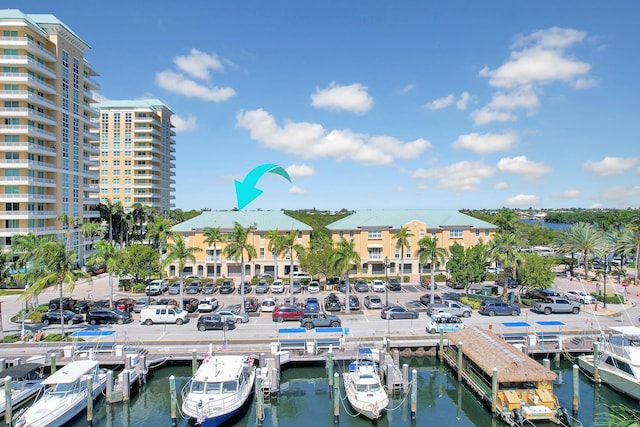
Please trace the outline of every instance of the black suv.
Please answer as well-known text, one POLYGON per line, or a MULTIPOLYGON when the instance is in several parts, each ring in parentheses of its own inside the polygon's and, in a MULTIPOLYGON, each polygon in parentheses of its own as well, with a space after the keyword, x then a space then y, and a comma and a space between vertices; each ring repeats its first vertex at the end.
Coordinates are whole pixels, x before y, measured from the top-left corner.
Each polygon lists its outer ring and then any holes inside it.
POLYGON ((213 294, 215 290, 215 286, 213 282, 207 282, 209 283, 205 283, 201 290, 201 293, 204 295, 209 295, 213 294))
MULTIPOLYGON (((62 305, 64 310, 73 310, 77 300, 74 299, 69 297, 63 297, 62 300, 62 305)), ((50 300, 48 304, 48 308, 50 311, 54 311, 59 309, 60 307, 60 298, 56 298, 51 300, 50 300)))
POLYGON ((324 307, 326 311, 340 311, 342 305, 338 296, 334 293, 330 293, 329 296, 326 297, 324 301, 324 307))
POLYGON ((131 323, 133 319, 130 313, 114 309, 110 310, 106 309, 107 310, 93 310, 89 311, 86 315, 86 320, 90 325, 116 323, 117 324, 131 323))
POLYGON ((400 282, 399 283, 398 279, 392 278, 388 280, 387 286, 388 290, 393 291, 401 291, 402 288, 400 282))
POLYGON ((235 287, 232 281, 228 280, 227 280, 222 283, 222 284, 219 289, 219 293, 222 294, 230 294, 234 292, 235 291, 235 287))
MULTIPOLYGON (((60 311, 51 311, 44 314, 41 319, 42 324, 46 326, 50 324, 55 323, 60 324, 61 320, 60 311)), ((63 319, 64 323, 69 325, 81 323, 84 321, 82 316, 71 311, 63 311, 63 319)))

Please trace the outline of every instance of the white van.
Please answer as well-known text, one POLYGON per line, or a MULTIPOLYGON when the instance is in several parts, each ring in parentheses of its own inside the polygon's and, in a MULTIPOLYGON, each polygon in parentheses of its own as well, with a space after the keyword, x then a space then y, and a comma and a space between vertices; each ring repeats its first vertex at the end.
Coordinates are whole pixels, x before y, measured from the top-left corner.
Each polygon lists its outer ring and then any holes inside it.
POLYGON ((306 279, 311 280, 311 277, 309 273, 302 271, 294 271, 291 275, 292 279, 295 280, 299 281, 303 279, 306 279))
POLYGON ((282 280, 274 280, 271 286, 271 292, 274 293, 283 293, 284 291, 284 284, 282 280))
POLYGON ((140 314, 140 322, 146 325, 151 325, 155 323, 173 323, 180 325, 189 321, 188 314, 186 311, 172 305, 150 305, 150 306, 142 308, 140 314))

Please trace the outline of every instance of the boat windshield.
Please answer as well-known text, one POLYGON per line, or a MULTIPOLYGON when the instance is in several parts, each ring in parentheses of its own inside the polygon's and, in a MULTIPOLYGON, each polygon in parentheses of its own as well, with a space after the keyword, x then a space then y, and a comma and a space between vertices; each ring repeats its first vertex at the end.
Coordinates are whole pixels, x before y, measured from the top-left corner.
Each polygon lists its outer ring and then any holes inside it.
POLYGON ((356 387, 356 391, 359 392, 376 392, 380 390, 381 389, 380 384, 375 383, 373 384, 357 384, 356 387))
POLYGON ((191 393, 195 393, 199 394, 203 393, 210 394, 231 393, 235 393, 237 389, 237 383, 234 379, 233 381, 215 382, 207 383, 199 381, 193 381, 191 387, 191 393))

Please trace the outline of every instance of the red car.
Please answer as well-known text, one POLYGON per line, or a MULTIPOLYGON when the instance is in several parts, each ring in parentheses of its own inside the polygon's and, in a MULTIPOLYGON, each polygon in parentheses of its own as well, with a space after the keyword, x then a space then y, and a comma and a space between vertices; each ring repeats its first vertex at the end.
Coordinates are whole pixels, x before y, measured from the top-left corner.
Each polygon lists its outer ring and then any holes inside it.
POLYGON ((135 306, 136 300, 132 298, 121 298, 113 302, 113 307, 121 311, 128 312, 132 312, 135 306))
POLYGON ((273 310, 272 315, 272 320, 276 322, 291 321, 299 321, 303 314, 303 310, 297 306, 289 305, 280 305, 273 310))

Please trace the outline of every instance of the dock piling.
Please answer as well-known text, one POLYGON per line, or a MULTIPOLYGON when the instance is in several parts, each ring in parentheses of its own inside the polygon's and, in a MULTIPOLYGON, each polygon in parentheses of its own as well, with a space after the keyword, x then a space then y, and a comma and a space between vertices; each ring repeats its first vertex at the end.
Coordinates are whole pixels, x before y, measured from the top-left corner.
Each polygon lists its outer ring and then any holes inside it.
POLYGON ((498 380, 498 370, 495 366, 493 369, 492 377, 491 400, 491 408, 492 414, 495 418, 497 411, 497 402, 498 380))
POLYGON ((56 371, 56 355, 55 353, 51 353, 50 356, 51 374, 54 374, 56 371))
POLYGON ((439 339, 439 351, 438 353, 441 364, 443 362, 444 348, 444 329, 442 329, 440 330, 439 339))
POLYGON ((463 381, 462 380, 462 373, 463 353, 463 343, 464 342, 460 341, 458 343, 458 347, 457 352, 458 350, 457 357, 457 377, 459 382, 463 381))
POLYGON ((175 376, 171 375, 169 378, 170 384, 170 390, 171 408, 170 406, 171 414, 171 427, 177 427, 177 400, 176 391, 175 376))
POLYGON ((579 367, 575 363, 572 367, 573 379, 573 392, 572 411, 573 418, 577 418, 578 413, 579 401, 579 367))
POLYGON ((413 368, 412 372, 411 389, 411 421, 415 421, 416 417, 417 401, 417 388, 418 383, 417 376, 417 370, 413 368))
POLYGON ((86 382, 87 404, 87 427, 91 427, 93 422, 93 394, 92 396, 93 384, 92 377, 87 375, 86 382))
POLYGON ((122 390, 123 400, 124 402, 128 402, 130 398, 130 370, 126 370, 122 372, 122 390))
POLYGON ((598 366, 598 360, 599 352, 598 343, 594 341, 593 348, 593 358, 594 370, 593 374, 595 382, 599 382, 600 381, 599 377, 598 366))
POLYGON ((340 400, 339 381, 339 374, 335 372, 334 377, 333 385, 334 403, 334 425, 338 426, 339 422, 339 410, 340 412, 339 405, 340 400))
POLYGON ((192 351, 192 375, 193 377, 196 373, 198 368, 198 364, 197 351, 198 350, 194 349, 192 351))
POLYGON ((108 370, 106 374, 106 401, 107 405, 112 403, 112 399, 113 387, 114 383, 113 376, 114 374, 112 370, 108 370))
POLYGON ((404 395, 408 394, 409 390, 409 365, 405 363, 405 364, 402 365, 402 383, 403 393, 404 395))
POLYGON ((329 390, 331 391, 333 384, 333 376, 334 378, 333 371, 334 366, 333 359, 333 353, 330 351, 327 355, 327 366, 328 374, 329 390))
POLYGON ((546 368, 550 370, 550 359, 546 358, 544 358, 543 361, 543 366, 546 368))
POLYGON ((12 427, 12 403, 11 399, 12 389, 12 378, 8 375, 5 379, 5 391, 4 389, 6 406, 5 413, 5 423, 7 427, 12 427))
POLYGON ((256 383, 255 387, 256 391, 255 395, 256 395, 256 426, 262 426, 263 418, 264 418, 263 413, 263 402, 264 394, 262 391, 262 379, 258 374, 256 377, 256 383))

